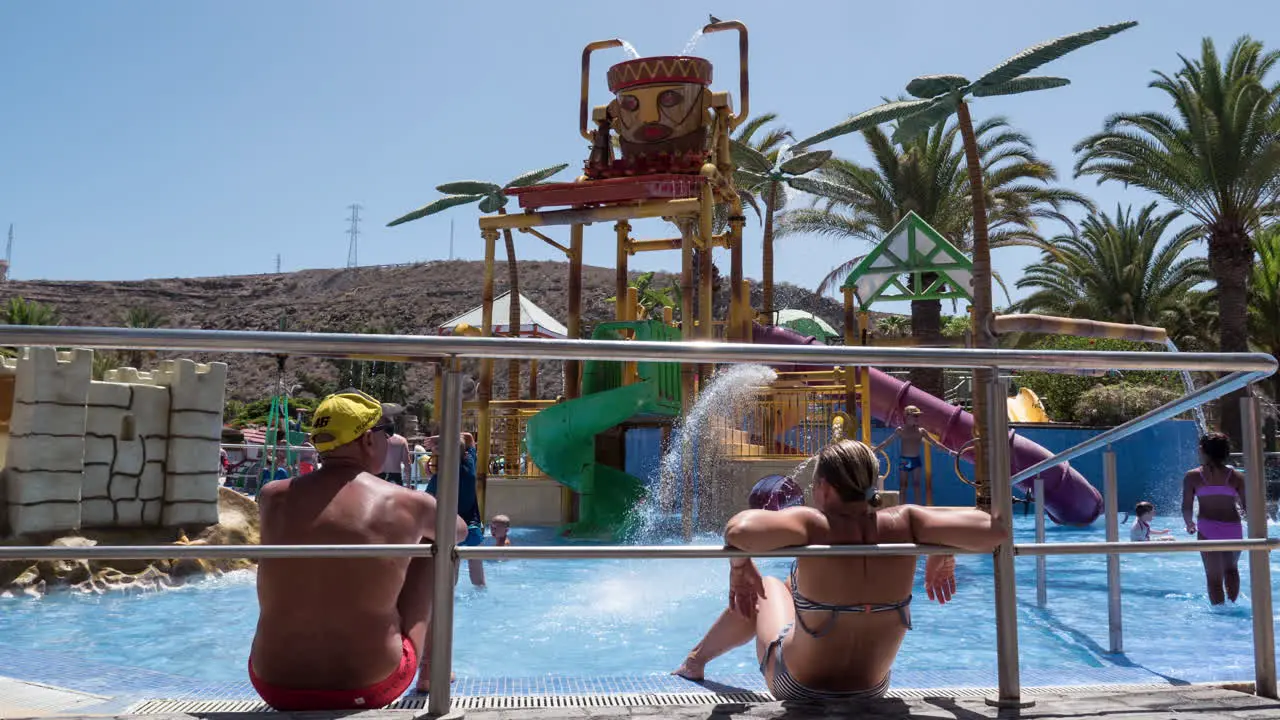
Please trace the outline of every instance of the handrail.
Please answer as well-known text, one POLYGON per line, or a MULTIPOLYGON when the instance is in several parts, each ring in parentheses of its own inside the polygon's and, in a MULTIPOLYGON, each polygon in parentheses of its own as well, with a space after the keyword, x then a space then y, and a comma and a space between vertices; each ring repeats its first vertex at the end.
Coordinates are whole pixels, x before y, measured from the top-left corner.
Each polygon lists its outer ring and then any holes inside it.
MULTIPOLYGON (((990 553, 945 546, 905 543, 884 543, 869 545, 808 545, 765 551, 745 551, 717 545, 657 546, 510 546, 456 547, 453 555, 460 559, 548 560, 553 559, 695 559, 768 558, 933 555, 976 555, 990 553)), ((432 557, 437 553, 433 543, 415 544, 321 545, 201 545, 197 544, 128 546, 0 546, 0 560, 48 561, 59 560, 257 559, 314 558, 432 557)), ((1234 540, 1203 540, 1145 543, 1123 542, 1026 543, 1014 545, 1015 554, 1024 556, 1169 553, 1268 550, 1280 546, 1280 538, 1234 540)))
POLYGON ((1203 372, 1252 372, 1270 375, 1277 370, 1277 359, 1265 353, 1172 353, 1040 350, 996 350, 961 348, 883 348, 872 346, 776 345, 711 342, 670 342, 405 335, 92 327, 0 325, 0 346, 47 346, 131 350, 221 352, 414 362, 438 362, 447 357, 464 358, 631 361, 695 363, 768 363, 970 368, 1053 369, 1184 370, 1203 372))
POLYGON ((1269 375, 1258 372, 1235 372, 1197 389, 1191 393, 1168 403, 1129 421, 1101 433, 1029 467, 1013 475, 1010 482, 1016 483, 1032 477, 1050 468, 1134 434, 1206 402, 1218 398, 1269 375))

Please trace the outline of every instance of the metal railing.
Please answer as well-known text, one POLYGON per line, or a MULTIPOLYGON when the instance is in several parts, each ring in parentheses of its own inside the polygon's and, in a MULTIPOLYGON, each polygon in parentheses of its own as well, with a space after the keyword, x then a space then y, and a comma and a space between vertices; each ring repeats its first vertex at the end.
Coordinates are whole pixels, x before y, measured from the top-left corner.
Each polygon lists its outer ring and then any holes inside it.
MULTIPOLYGON (((1078 445, 1025 473, 1022 477, 1099 448, 1194 405, 1206 402, 1276 372, 1276 359, 1260 353, 1222 354, 749 345, 703 342, 673 343, 494 338, 103 328, 0 326, 0 346, 32 345, 112 349, 258 353, 442 363, 441 436, 452 437, 461 431, 462 405, 460 358, 508 358, 716 363, 739 362, 975 368, 1001 369, 1099 368, 1225 372, 1231 374, 1177 401, 1078 445)), ((0 546, 0 559, 247 557, 437 557, 451 560, 435 563, 429 713, 438 717, 450 711, 454 600, 453 565, 458 559, 633 558, 680 558, 783 557, 958 554, 958 549, 908 544, 800 547, 750 553, 711 546, 517 547, 457 547, 453 516, 438 513, 434 545, 36 547, 0 546)), ((994 551, 995 614, 999 690, 993 704, 1023 706, 1019 673, 1014 560, 1015 555, 1167 553, 1171 552, 1246 551, 1250 553, 1256 693, 1277 698, 1274 631, 1269 554, 1278 541, 1267 538, 1259 402, 1253 397, 1242 400, 1248 507, 1248 540, 1126 544, 1120 542, 1015 545, 1011 536, 994 551)), ((1007 443, 997 442, 987 446, 994 515, 1012 530, 1012 492, 1007 443)), ((437 503, 456 508, 458 493, 459 444, 441 444, 437 503)), ((993 411, 983 432, 986 437, 1008 437, 1007 413, 993 411)), ((991 407, 1000 408, 1005 384, 996 381, 985 388, 991 407)))

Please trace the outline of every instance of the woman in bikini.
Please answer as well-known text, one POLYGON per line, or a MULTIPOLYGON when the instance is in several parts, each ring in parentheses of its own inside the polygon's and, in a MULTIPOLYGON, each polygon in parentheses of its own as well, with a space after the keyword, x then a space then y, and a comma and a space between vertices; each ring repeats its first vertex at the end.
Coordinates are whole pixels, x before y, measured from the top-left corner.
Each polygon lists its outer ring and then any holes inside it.
MULTIPOLYGON (((1242 515, 1245 508, 1244 479, 1240 472, 1226 465, 1230 450, 1229 438, 1221 433, 1210 433, 1199 440, 1201 466, 1186 473, 1183 483, 1182 511, 1188 534, 1194 534, 1201 540, 1237 540, 1243 538, 1242 515), (1193 515, 1193 506, 1197 500, 1199 504, 1198 515, 1193 515)), ((1210 601, 1214 605, 1221 605, 1228 599, 1235 603, 1239 593, 1240 581, 1238 565, 1240 552, 1201 552, 1210 601)))
MULTIPOLYGON (((819 701, 880 697, 888 689, 891 666, 910 623, 909 608, 916 556, 801 557, 792 566, 788 582, 761 576, 751 559, 731 560, 729 606, 675 674, 701 681, 705 663, 754 639, 760 668, 773 695, 780 700, 819 701)), ((725 533, 727 546, 753 552, 813 544, 866 545, 881 543, 924 543, 980 551, 991 551, 1008 536, 1001 522, 978 510, 944 510, 908 505, 876 510, 881 501, 877 489, 878 463, 871 448, 860 442, 845 440, 825 447, 818 456, 813 489, 814 507, 743 511, 729 521, 725 533)), ((930 556, 925 578, 929 597, 945 604, 955 591, 953 557, 930 556)))

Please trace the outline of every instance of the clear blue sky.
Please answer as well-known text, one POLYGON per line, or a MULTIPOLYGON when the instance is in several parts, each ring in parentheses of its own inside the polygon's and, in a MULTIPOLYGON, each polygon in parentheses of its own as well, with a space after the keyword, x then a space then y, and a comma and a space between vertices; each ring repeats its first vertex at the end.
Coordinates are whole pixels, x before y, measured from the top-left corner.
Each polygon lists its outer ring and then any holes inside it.
MULTIPOLYGON (((10 2, 0 5, 0 80, 3 126, 0 136, 0 229, 16 224, 15 278, 122 279, 270 272, 279 252, 284 270, 343 266, 347 255, 346 205, 364 204, 361 264, 405 262, 447 257, 450 216, 456 221, 456 256, 477 259, 482 253, 472 207, 388 230, 385 222, 436 197, 435 184, 464 177, 503 181, 526 169, 564 162, 578 168, 588 148, 577 132, 578 61, 588 41, 621 36, 645 54, 676 54, 709 13, 743 20, 751 29, 752 111, 776 111, 799 136, 811 134, 899 92, 912 76, 943 72, 976 76, 1015 51, 1053 36, 1133 18, 1140 26, 1043 69, 1074 80, 1068 88, 1032 95, 976 101, 974 116, 1008 115, 1071 184, 1106 206, 1149 199, 1123 187, 1071 180, 1072 145, 1114 111, 1164 109, 1163 95, 1146 87, 1153 68, 1176 70, 1178 53, 1197 54, 1201 37, 1212 36, 1224 50, 1239 34, 1266 32, 1280 19, 1277 0, 1202 2, 856 2, 666 1, 626 5, 594 2, 342 2, 318 0, 150 2, 10 2)), ((855 244, 794 237, 779 245, 778 279, 811 287, 838 261, 866 250, 855 244)), ((736 42, 729 34, 704 38, 695 52, 716 63, 716 87, 736 93, 736 42)), ((588 228, 586 262, 612 265, 611 230, 588 228)), ((996 268, 1012 280, 1035 253, 1004 249, 996 253, 996 268)), ((598 53, 593 102, 604 103, 603 69, 624 56, 617 50, 598 53)), ((526 259, 556 259, 555 252, 529 236, 519 236, 519 253, 526 259)), ((748 226, 747 275, 760 276, 759 229, 748 226)), ((649 253, 632 263, 641 269, 678 267, 676 254, 649 253)), ((864 158, 856 135, 829 144, 839 153, 864 158)))

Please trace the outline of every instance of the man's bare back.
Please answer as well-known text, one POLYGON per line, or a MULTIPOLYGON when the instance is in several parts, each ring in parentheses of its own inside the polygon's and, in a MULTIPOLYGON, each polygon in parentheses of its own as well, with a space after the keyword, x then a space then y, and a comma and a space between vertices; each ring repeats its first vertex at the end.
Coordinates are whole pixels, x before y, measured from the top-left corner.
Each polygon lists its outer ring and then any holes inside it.
MULTIPOLYGON (((264 559, 259 566, 257 583, 260 615, 250 657, 249 678, 261 696, 276 710, 371 709, 387 706, 408 688, 425 653, 433 583, 434 560, 427 556, 415 558, 328 558, 264 559)), ((272 482, 259 495, 262 544, 278 545, 416 544, 434 539, 435 498, 385 482, 373 474, 383 467, 391 425, 387 406, 354 389, 324 399, 314 412, 312 442, 322 455, 322 469, 299 478, 272 482)), ((459 519, 455 528, 459 538, 466 536, 467 526, 459 519)))
MULTIPOLYGON (((254 669, 267 682, 295 688, 358 688, 383 680, 396 666, 401 656, 402 637, 409 637, 418 653, 422 653, 430 604, 430 574, 405 581, 410 562, 408 558, 312 559, 265 559, 259 564, 258 585, 260 616, 253 649, 254 669)), ((260 496, 263 544, 411 544, 433 537, 434 498, 387 483, 372 474, 327 466, 308 476, 269 484, 260 496)))

